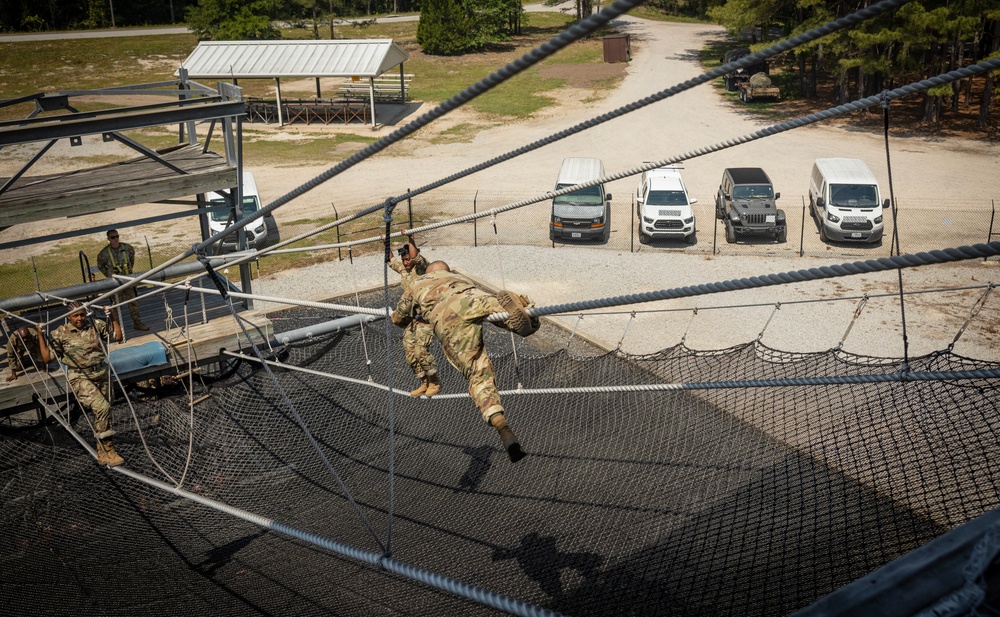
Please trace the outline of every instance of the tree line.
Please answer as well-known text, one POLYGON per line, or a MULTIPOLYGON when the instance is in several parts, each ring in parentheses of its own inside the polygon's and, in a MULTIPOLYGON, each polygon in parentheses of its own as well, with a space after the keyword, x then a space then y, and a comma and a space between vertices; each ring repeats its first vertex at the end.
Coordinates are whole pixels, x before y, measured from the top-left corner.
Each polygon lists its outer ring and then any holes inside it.
MULTIPOLYGON (((331 39, 335 19, 414 11, 422 12, 416 36, 426 54, 460 54, 475 51, 518 34, 522 26, 523 0, 120 0, 116 6, 113 0, 9 0, 0 4, 0 30, 25 31, 134 26, 186 22, 201 39, 233 40, 281 38, 273 22, 283 20, 312 25, 315 37, 321 36, 320 24, 329 23, 331 39)), ((795 72, 794 86, 799 96, 817 97, 817 84, 825 77, 834 81, 832 101, 839 104, 986 59, 1000 54, 1000 0, 914 0, 891 12, 793 50, 780 59, 795 72)), ((646 5, 664 13, 718 22, 757 49, 843 16, 871 3, 865 0, 652 0, 646 5)), ((992 74, 930 89, 923 94, 923 121, 937 123, 943 110, 970 106, 978 99, 980 127, 987 126, 998 79, 992 74)), ((586 17, 598 5, 598 0, 576 0, 577 18, 586 17)))

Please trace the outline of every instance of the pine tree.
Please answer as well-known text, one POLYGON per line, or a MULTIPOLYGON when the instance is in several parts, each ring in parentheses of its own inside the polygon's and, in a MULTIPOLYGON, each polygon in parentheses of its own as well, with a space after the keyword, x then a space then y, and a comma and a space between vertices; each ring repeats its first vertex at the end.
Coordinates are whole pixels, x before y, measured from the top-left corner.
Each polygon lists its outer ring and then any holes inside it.
POLYGON ((433 55, 457 55, 469 51, 475 47, 475 23, 459 0, 429 0, 422 5, 419 23, 417 30, 417 40, 425 53, 433 55))

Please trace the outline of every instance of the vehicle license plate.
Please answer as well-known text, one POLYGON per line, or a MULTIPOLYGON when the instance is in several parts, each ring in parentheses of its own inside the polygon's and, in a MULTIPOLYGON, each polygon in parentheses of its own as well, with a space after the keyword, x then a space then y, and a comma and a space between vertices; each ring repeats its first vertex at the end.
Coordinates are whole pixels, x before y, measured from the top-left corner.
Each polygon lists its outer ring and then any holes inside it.
POLYGON ((766 222, 769 223, 774 223, 776 220, 776 215, 766 215, 766 222))
MULTIPOLYGON (((579 238, 581 237, 581 233, 577 232, 572 232, 571 235, 572 238, 579 238)), ((858 234, 859 236, 861 235, 859 234, 858 234)))
POLYGON ((859 233, 855 232, 856 233, 852 233, 851 236, 853 238, 861 238, 863 234, 859 233))

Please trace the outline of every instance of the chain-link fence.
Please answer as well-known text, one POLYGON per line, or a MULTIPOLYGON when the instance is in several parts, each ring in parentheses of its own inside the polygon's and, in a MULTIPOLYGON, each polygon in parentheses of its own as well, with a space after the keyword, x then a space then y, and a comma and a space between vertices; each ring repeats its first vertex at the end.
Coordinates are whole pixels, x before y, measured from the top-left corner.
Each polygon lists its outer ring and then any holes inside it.
MULTIPOLYGON (((787 220, 787 241, 778 243, 770 236, 741 236, 736 243, 727 243, 724 222, 716 218, 713 197, 701 197, 693 207, 696 218, 696 241, 690 245, 685 240, 639 242, 635 197, 617 198, 611 204, 611 230, 606 241, 552 241, 549 234, 551 201, 545 201, 483 218, 421 232, 418 243, 435 246, 524 245, 551 247, 578 246, 611 251, 714 254, 744 256, 822 256, 837 260, 880 258, 891 254, 893 228, 898 229, 900 252, 909 253, 986 242, 1000 238, 1000 223, 993 200, 954 206, 918 199, 898 200, 897 213, 885 211, 885 238, 878 244, 823 242, 805 196, 788 196, 779 201, 787 220)), ((106 242, 103 232, 80 237, 0 251, 0 270, 3 282, 0 298, 19 296, 104 278, 96 267, 97 255, 106 242)), ((392 214, 391 230, 395 232, 489 211, 534 196, 526 194, 441 190, 399 203, 392 214)), ((122 240, 136 247, 136 271, 153 268, 189 248, 202 237, 196 216, 164 222, 121 229, 122 240)), ((380 241, 324 250, 270 255, 248 268, 252 277, 335 259, 348 260, 360 255, 384 250, 380 241)), ((380 236, 386 232, 382 211, 331 228, 292 245, 301 247, 341 244, 380 236)), ((280 208, 276 214, 281 238, 290 238, 337 220, 360 206, 332 208, 328 217, 282 222, 280 208)), ((223 275, 238 286, 241 280, 240 267, 224 268, 223 275)))

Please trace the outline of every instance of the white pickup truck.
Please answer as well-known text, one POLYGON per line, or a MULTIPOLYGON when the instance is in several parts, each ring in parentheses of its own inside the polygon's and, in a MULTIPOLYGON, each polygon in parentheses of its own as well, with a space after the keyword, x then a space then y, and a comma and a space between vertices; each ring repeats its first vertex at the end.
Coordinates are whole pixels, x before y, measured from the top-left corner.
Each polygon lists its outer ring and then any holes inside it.
POLYGON ((641 244, 648 244, 651 239, 684 239, 689 245, 697 242, 695 218, 692 206, 698 200, 689 197, 678 166, 671 165, 646 171, 641 175, 640 186, 637 192, 637 213, 639 220, 639 239, 641 244))

